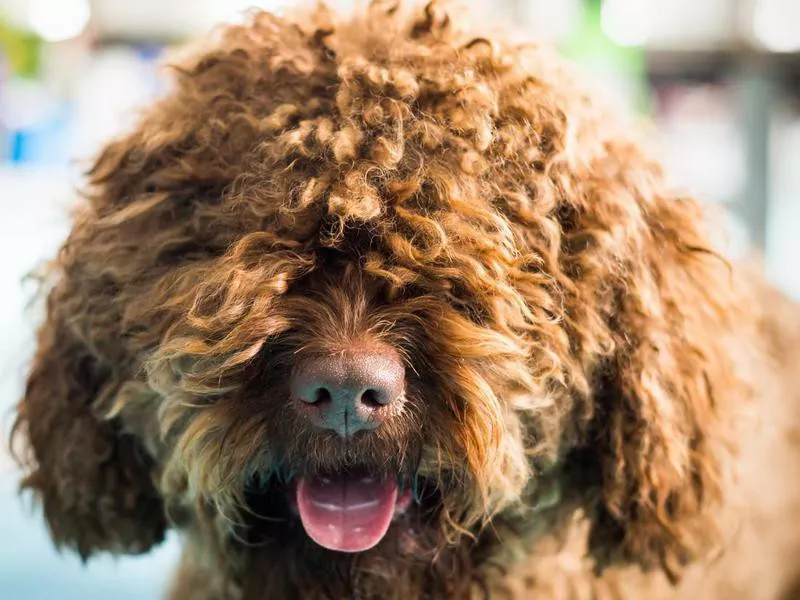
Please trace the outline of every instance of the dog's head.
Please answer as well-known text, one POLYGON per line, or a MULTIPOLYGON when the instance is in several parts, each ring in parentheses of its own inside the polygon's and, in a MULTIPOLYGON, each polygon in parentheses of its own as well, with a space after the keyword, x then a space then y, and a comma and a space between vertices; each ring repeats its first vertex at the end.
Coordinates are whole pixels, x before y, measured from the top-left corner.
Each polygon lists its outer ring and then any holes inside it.
POLYGON ((676 570, 711 538, 707 510, 719 500, 725 451, 724 408, 743 394, 726 345, 742 314, 725 265, 709 251, 697 204, 670 193, 657 164, 569 78, 556 58, 541 48, 512 47, 460 32, 434 4, 408 19, 393 5, 375 2, 366 15, 335 24, 323 10, 293 23, 261 12, 246 26, 228 28, 205 50, 177 66, 174 90, 147 112, 134 132, 106 147, 90 174, 90 197, 58 259, 39 349, 17 423, 34 450, 27 485, 38 491, 56 541, 82 551, 147 549, 171 522, 236 542, 298 544, 354 554, 381 547, 420 553, 452 546, 501 521, 523 538, 554 502, 574 501, 593 518, 593 549, 676 570))

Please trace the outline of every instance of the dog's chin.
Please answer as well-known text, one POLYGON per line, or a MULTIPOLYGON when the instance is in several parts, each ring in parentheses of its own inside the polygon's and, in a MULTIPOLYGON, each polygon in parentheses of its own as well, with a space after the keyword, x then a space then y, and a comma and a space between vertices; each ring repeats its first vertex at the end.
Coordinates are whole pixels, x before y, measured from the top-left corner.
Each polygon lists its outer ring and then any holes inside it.
POLYGON ((321 548, 340 553, 358 553, 367 551, 378 545, 393 528, 408 527, 410 512, 421 518, 432 515, 438 504, 438 495, 429 482, 415 481, 413 486, 406 475, 378 475, 364 466, 335 472, 330 471, 299 475, 289 479, 255 477, 246 490, 246 497, 254 519, 253 529, 270 530, 280 527, 293 531, 312 541, 321 548))

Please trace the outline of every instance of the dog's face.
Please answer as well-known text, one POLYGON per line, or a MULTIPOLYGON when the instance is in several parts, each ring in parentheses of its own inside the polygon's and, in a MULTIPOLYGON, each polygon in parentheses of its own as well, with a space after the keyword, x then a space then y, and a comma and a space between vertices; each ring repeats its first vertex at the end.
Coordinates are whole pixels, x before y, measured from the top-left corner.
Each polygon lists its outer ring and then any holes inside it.
MULTIPOLYGON (((268 274, 274 259, 269 248, 260 248, 252 255, 260 266, 242 277, 276 288, 267 302, 263 290, 236 282, 217 288, 228 296, 208 312, 186 310, 191 320, 217 319, 214 329, 183 334, 173 344, 161 347, 151 369, 151 379, 160 394, 160 431, 164 432, 167 478, 186 479, 192 499, 202 495, 235 524, 273 530, 284 526, 333 550, 358 552, 376 545, 390 526, 420 529, 421 521, 435 528, 448 522, 470 527, 500 507, 518 501, 530 471, 524 436, 534 423, 522 424, 521 412, 545 409, 548 395, 531 374, 529 345, 511 331, 502 332, 477 321, 448 291, 446 280, 435 290, 399 288, 382 278, 366 274, 362 266, 334 251, 313 248, 295 258, 303 274, 268 274), (235 297, 230 290, 237 285, 255 298, 235 297), (225 340, 223 349, 208 345, 207 339, 225 340)), ((219 273, 231 273, 230 265, 220 266, 219 273)))
POLYGON ((150 381, 160 394, 160 430, 164 435, 167 478, 186 479, 192 499, 202 495, 233 523, 250 527, 259 521, 274 534, 276 519, 329 549, 350 552, 365 551, 380 542, 389 527, 446 527, 425 543, 440 544, 440 535, 454 536, 453 524, 468 531, 498 510, 520 502, 536 450, 542 457, 548 440, 536 421, 553 406, 543 376, 538 379, 532 361, 552 363, 552 357, 536 353, 520 332, 494 320, 500 316, 523 323, 522 310, 506 304, 514 299, 495 295, 493 307, 481 301, 481 290, 469 288, 490 283, 466 274, 460 282, 438 277, 431 286, 394 284, 340 252, 310 245, 291 259, 279 259, 284 270, 276 273, 274 249, 257 244, 247 249, 236 268, 223 259, 202 275, 211 294, 206 307, 181 307, 187 316, 180 335, 160 348, 151 363, 150 381), (229 278, 225 285, 214 282, 214 273, 229 278))
POLYGON ((277 540, 346 553, 438 550, 500 518, 534 520, 542 481, 564 486, 596 516, 596 545, 674 570, 690 557, 707 531, 704 510, 718 497, 722 431, 717 425, 718 408, 741 393, 723 344, 740 312, 724 266, 706 251, 696 203, 669 196, 660 171, 550 63, 555 60, 542 50, 502 48, 481 38, 461 37, 433 6, 408 22, 378 2, 365 17, 329 30, 318 13, 301 29, 262 13, 248 26, 228 29, 214 48, 178 68, 177 88, 147 113, 135 133, 108 146, 91 172, 90 200, 56 264, 58 276, 18 426, 25 425, 39 465, 26 484, 39 492, 56 539, 88 553, 96 549, 144 549, 164 532, 164 512, 176 526, 196 526, 213 538, 248 545, 277 540), (118 462, 89 457, 67 471, 39 414, 55 412, 54 395, 91 430, 59 429, 62 446, 88 448, 81 438, 100 437, 118 462), (62 492, 67 486, 98 497, 99 513, 62 492))
MULTIPOLYGON (((447 178, 444 168, 373 176, 375 188, 339 189, 337 201, 319 179, 336 177, 328 172, 287 172, 283 164, 297 164, 298 156, 284 150, 270 170, 283 173, 279 182, 254 181, 207 210, 234 243, 226 252, 195 261, 179 255, 131 309, 165 316, 158 340, 146 329, 148 385, 158 392, 158 427, 145 427, 162 437, 151 444, 166 466, 166 479, 188 486, 189 499, 206 498, 231 523, 253 525, 252 517, 300 521, 311 538, 334 550, 363 551, 378 543, 392 520, 419 528, 419 518, 437 530, 434 545, 477 526, 501 509, 520 503, 535 460, 553 460, 561 432, 552 422, 568 407, 555 405, 561 373, 558 354, 566 353, 563 325, 524 298, 523 289, 535 290, 550 307, 557 301, 544 298, 550 285, 535 268, 532 254, 518 252, 513 225, 489 204, 450 198, 460 180, 447 178), (364 192, 385 195, 375 216, 362 222, 337 215, 335 211, 360 210, 364 192), (316 188, 301 214, 284 216, 278 198, 316 188), (253 219, 244 211, 260 205, 274 214, 253 219), (338 495, 337 505, 316 499, 338 495)), ((346 176, 362 185, 371 174, 357 171, 346 176)), ((372 170, 373 160, 356 166, 372 170)))

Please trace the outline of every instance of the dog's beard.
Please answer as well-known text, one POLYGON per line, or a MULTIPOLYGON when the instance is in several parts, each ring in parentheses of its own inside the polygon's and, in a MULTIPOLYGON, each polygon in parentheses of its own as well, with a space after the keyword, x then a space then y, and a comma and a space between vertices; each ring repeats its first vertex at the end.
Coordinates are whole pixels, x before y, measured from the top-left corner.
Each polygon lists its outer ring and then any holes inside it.
MULTIPOLYGON (((422 405, 423 390, 411 392, 407 413, 378 429, 345 439, 330 431, 323 431, 307 423, 287 402, 275 401, 270 412, 264 411, 262 396, 238 395, 207 404, 175 406, 184 417, 176 422, 184 424, 167 470, 185 474, 192 497, 212 510, 205 515, 216 523, 209 531, 222 535, 222 544, 269 547, 276 553, 293 549, 300 560, 313 555, 367 553, 376 545, 382 555, 399 553, 428 557, 457 542, 463 535, 474 536, 498 510, 482 490, 486 478, 498 474, 472 472, 466 452, 459 451, 459 428, 436 426, 442 418, 415 416, 410 407, 422 405)), ((277 389, 259 385, 259 389, 277 389)))
MULTIPOLYGON (((517 503, 529 472, 519 420, 512 409, 500 403, 494 389, 518 396, 526 381, 527 363, 505 357, 501 360, 452 364, 448 354, 440 352, 417 353, 411 363, 428 367, 412 370, 403 410, 379 428, 347 439, 314 426, 292 406, 287 386, 288 373, 298 357, 297 349, 309 346, 305 339, 288 334, 272 340, 259 357, 216 378, 204 374, 205 362, 191 368, 204 385, 188 388, 183 379, 170 389, 162 416, 162 426, 176 442, 166 470, 189 483, 173 486, 182 495, 178 502, 202 503, 210 512, 198 517, 215 521, 209 531, 223 543, 269 546, 272 553, 294 548, 298 559, 316 555, 369 554, 374 545, 381 555, 410 552, 417 557, 428 556, 456 543, 463 535, 474 536, 505 507, 517 503), (320 499, 330 493, 337 497, 328 514, 321 514, 320 499), (351 491, 362 497, 365 512, 356 516, 351 491), (220 383, 232 382, 222 394, 215 391, 220 383), (434 373, 450 373, 446 379, 435 377, 434 373), (375 480, 367 484, 358 481, 366 476, 375 480)), ((481 332, 473 327, 474 339, 481 332)))
MULTIPOLYGON (((295 597, 303 586, 313 585, 319 592, 315 597, 343 598, 348 597, 388 597, 397 592, 396 586, 399 581, 409 589, 409 582, 436 576, 448 577, 455 573, 468 571, 470 551, 474 549, 474 544, 457 544, 446 534, 445 503, 442 482, 420 475, 413 481, 404 476, 397 478, 398 496, 405 493, 410 500, 406 508, 396 504, 389 526, 375 547, 359 552, 338 552, 322 546, 310 537, 298 512, 293 506, 298 479, 318 476, 296 474, 287 482, 272 472, 267 481, 249 484, 245 499, 250 512, 245 520, 246 528, 239 550, 244 554, 240 576, 246 598, 295 597)), ((460 597, 464 595, 448 589, 442 597, 460 597)), ((369 469, 365 464, 357 469, 369 469)))
MULTIPOLYGON (((406 514, 411 512, 429 522, 436 507, 441 485, 437 478, 424 477, 420 471, 432 462, 425 457, 422 429, 417 407, 422 405, 416 391, 411 391, 404 410, 378 430, 358 433, 352 438, 342 438, 333 432, 320 430, 312 426, 285 401, 273 416, 261 452, 249 464, 245 478, 245 505, 248 512, 248 538, 263 537, 266 530, 274 530, 281 521, 284 531, 311 541, 322 548, 342 553, 356 553, 368 551, 383 541, 391 529, 407 524, 406 514)), ((260 389, 276 389, 278 397, 288 397, 280 382, 262 379, 260 389)), ((281 371, 274 366, 278 353, 273 350, 271 368, 264 371, 274 377, 281 371)))

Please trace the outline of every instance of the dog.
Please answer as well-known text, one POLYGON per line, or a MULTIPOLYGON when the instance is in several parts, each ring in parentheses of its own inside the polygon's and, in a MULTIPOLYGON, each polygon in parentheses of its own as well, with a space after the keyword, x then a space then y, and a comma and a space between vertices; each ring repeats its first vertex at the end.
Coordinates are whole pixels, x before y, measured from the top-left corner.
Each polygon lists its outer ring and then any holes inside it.
POLYGON ((46 314, 12 432, 25 473, 22 484, 39 502, 54 543, 82 555, 146 553, 174 529, 184 544, 181 563, 168 593, 171 600, 529 598, 568 599, 647 598, 789 600, 800 573, 800 424, 800 308, 765 281, 756 265, 727 263, 715 241, 718 227, 706 207, 672 187, 643 137, 587 90, 556 55, 544 47, 480 35, 441 2, 417 8, 377 1, 349 17, 319 6, 282 19, 263 11, 218 32, 175 64, 173 89, 149 108, 131 132, 107 144, 94 163, 69 236, 43 278, 46 314))

